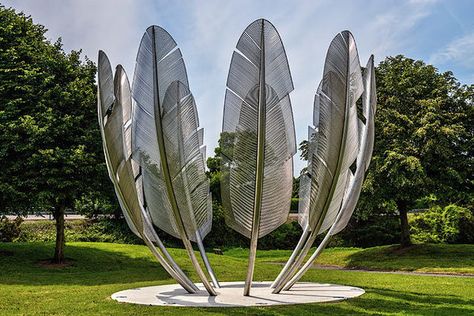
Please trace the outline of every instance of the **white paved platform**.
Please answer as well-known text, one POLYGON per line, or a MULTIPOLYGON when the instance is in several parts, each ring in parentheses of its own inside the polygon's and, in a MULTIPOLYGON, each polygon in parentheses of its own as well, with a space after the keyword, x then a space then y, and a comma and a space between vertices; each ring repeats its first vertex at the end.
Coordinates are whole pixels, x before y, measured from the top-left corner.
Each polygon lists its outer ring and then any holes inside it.
POLYGON ((221 289, 217 289, 218 295, 213 297, 209 296, 201 284, 195 284, 202 290, 198 293, 192 294, 187 293, 182 287, 177 284, 147 287, 125 290, 113 294, 111 298, 119 302, 147 305, 170 306, 218 307, 261 306, 283 305, 328 302, 334 302, 357 297, 365 293, 363 289, 355 287, 331 284, 309 283, 298 283, 289 291, 284 291, 279 294, 272 294, 270 287, 271 282, 253 282, 250 297, 243 296, 243 292, 244 282, 221 282, 221 289))

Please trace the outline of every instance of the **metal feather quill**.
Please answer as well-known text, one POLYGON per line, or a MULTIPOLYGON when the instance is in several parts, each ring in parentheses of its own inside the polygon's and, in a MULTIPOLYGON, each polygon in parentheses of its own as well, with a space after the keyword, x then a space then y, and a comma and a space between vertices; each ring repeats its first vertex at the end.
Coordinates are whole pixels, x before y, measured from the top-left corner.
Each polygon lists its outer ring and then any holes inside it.
POLYGON ((248 270, 245 284, 244 295, 249 295, 253 274, 258 238, 268 234, 286 221, 289 213, 292 187, 293 164, 292 157, 296 151, 296 145, 293 118, 289 94, 294 88, 285 51, 280 37, 274 26, 266 20, 260 19, 250 24, 239 39, 231 61, 224 104, 223 134, 232 137, 232 148, 222 148, 222 170, 223 176, 221 187, 227 225, 251 239, 248 270))
POLYGON ((203 131, 198 128, 199 123, 194 99, 189 90, 187 75, 181 52, 173 38, 163 29, 157 26, 150 26, 142 38, 137 56, 133 84, 133 94, 134 105, 132 139, 133 157, 140 165, 143 182, 144 203, 155 225, 161 229, 182 240, 197 273, 210 295, 217 295, 201 268, 193 251, 191 240, 198 243, 202 257, 215 286, 218 287, 218 283, 207 260, 201 240, 210 231, 212 220, 212 211, 208 180, 205 174, 204 163, 205 159, 202 144, 203 131))
POLYGON ((287 290, 293 286, 313 264, 328 243, 331 236, 335 235, 346 227, 354 211, 362 189, 363 180, 371 159, 374 142, 374 133, 375 129, 374 122, 374 118, 376 107, 376 97, 375 76, 373 56, 371 56, 363 73, 364 92, 362 96, 362 117, 358 119, 358 123, 360 131, 360 146, 356 161, 356 167, 355 172, 350 171, 350 179, 345 190, 342 204, 337 216, 328 232, 314 253, 283 289, 287 290))
POLYGON ((332 41, 327 52, 322 81, 318 88, 315 98, 314 109, 314 124, 317 129, 309 128, 308 168, 307 173, 301 176, 300 189, 300 196, 302 200, 299 206, 300 218, 299 222, 305 229, 301 240, 287 263, 273 284, 275 294, 280 292, 302 263, 317 235, 328 229, 334 222, 341 207, 344 195, 351 176, 350 167, 356 159, 359 151, 359 130, 356 101, 360 98, 364 89, 358 54, 353 36, 349 31, 344 31, 336 36, 332 41))
POLYGON ((132 231, 138 236, 142 238, 157 259, 169 274, 174 278, 190 293, 194 293, 198 289, 182 271, 173 260, 154 231, 148 216, 142 209, 135 181, 135 175, 133 163, 130 157, 131 153, 131 110, 132 106, 130 88, 126 74, 122 67, 118 65, 114 79, 109 60, 104 52, 100 51, 98 65, 98 116, 107 168, 119 202, 125 218, 132 231), (161 254, 155 247, 153 243, 157 244, 161 254))

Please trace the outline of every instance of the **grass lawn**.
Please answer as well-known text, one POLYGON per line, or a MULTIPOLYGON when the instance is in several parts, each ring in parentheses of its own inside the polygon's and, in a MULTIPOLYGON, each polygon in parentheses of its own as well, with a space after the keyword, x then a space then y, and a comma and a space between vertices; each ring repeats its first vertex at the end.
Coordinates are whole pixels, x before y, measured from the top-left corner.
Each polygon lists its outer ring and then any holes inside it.
MULTIPOLYGON (((363 296, 345 302, 257 308, 224 308, 214 309, 141 306, 117 303, 109 298, 112 293, 124 289, 170 283, 174 282, 155 261, 145 246, 99 243, 68 243, 66 254, 73 264, 63 268, 42 267, 41 262, 52 254, 52 244, 36 243, 0 243, 0 315, 202 315, 206 314, 219 315, 303 315, 326 314, 357 315, 377 314, 386 315, 410 314, 415 315, 474 315, 474 278, 421 276, 386 274, 367 272, 311 269, 302 280, 358 286, 367 290, 363 296)), ((344 248, 327 249, 319 263, 325 264, 376 269, 452 272, 470 273, 474 271, 474 245, 447 245, 442 246, 426 245, 400 251, 393 247, 381 247, 368 249, 344 248)), ((240 249, 232 249, 221 255, 210 254, 210 260, 220 280, 224 281, 241 280, 245 278, 247 251, 240 249)), ((274 263, 284 261, 290 251, 259 251, 255 275, 255 280, 273 280, 282 266, 274 263)), ((180 249, 170 249, 180 265, 195 279, 184 251, 180 249)))
MULTIPOLYGON (((383 270, 388 271, 405 271, 456 274, 474 274, 474 245, 423 244, 419 244, 406 248, 400 249, 399 246, 383 246, 364 249, 360 248, 329 248, 324 251, 316 263, 322 265, 336 266, 351 269, 383 270)), ((263 261, 278 262, 285 263, 290 253, 286 251, 270 251, 262 253, 263 261)), ((236 249, 229 252, 236 256, 246 257, 247 253, 243 250, 236 249)))

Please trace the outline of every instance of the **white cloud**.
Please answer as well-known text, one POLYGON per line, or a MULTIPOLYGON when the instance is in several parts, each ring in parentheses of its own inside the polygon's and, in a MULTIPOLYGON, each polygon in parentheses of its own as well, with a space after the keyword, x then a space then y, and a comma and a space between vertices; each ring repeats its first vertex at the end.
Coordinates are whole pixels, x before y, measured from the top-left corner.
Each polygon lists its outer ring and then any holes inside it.
MULTIPOLYGON (((403 53, 404 49, 416 44, 415 29, 421 21, 430 15, 433 1, 345 1, 313 0, 298 1, 268 0, 262 1, 240 0, 220 1, 216 0, 183 2, 116 0, 97 1, 93 0, 48 0, 40 1, 34 0, 10 1, 4 3, 32 15, 35 21, 44 25, 49 29, 48 36, 53 39, 61 36, 66 50, 83 48, 85 54, 95 61, 98 49, 106 51, 112 62, 123 64, 130 75, 133 71, 135 56, 140 39, 147 26, 157 24, 165 27, 176 40, 182 51, 186 62, 190 83, 199 111, 201 125, 206 131, 205 140, 208 150, 208 155, 212 155, 220 133, 226 78, 232 52, 240 35, 248 24, 258 18, 265 17, 273 23, 280 33, 286 49, 296 90, 291 94, 298 142, 307 137, 307 125, 311 123, 313 97, 321 75, 327 48, 332 38, 340 31, 347 29, 352 30, 357 42, 363 66, 372 52, 379 61, 387 55, 403 53)), ((296 173, 303 167, 304 163, 296 159, 295 167, 296 173)))
POLYGON ((468 69, 474 70, 474 33, 472 33, 456 39, 451 42, 444 48, 435 53, 430 57, 429 62, 433 64, 439 65, 454 64, 452 63, 458 64, 468 69))

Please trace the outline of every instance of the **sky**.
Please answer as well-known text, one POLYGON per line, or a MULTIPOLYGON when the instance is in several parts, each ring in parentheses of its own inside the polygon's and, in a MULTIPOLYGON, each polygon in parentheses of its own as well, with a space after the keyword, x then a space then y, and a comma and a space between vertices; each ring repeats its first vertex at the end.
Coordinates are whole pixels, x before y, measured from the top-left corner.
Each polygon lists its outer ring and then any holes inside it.
MULTIPOLYGON (((174 37, 184 56, 191 90, 197 103, 201 125, 204 129, 208 156, 212 156, 221 130, 225 87, 231 56, 238 39, 248 24, 259 18, 265 18, 272 22, 279 32, 286 50, 295 89, 290 95, 293 108, 297 142, 306 138, 308 125, 312 123, 312 104, 317 85, 321 79, 326 51, 333 37, 340 31, 350 30, 355 37, 362 66, 366 64, 369 55, 374 53, 376 64, 386 57, 400 54, 432 64, 441 71, 451 71, 464 84, 474 84, 474 1, 466 0, 449 1, 423 0, 392 1, 388 0, 359 1, 311 0, 292 1, 268 0, 261 1, 177 0, 172 1, 152 0, 21 0, 1 2, 33 17, 34 22, 44 25, 48 30, 45 36, 53 42, 61 36, 65 51, 82 49, 84 55, 96 62, 99 48, 106 52, 113 65, 122 64, 131 78, 140 39, 149 25, 158 25, 164 28, 174 37)), ((298 153, 295 157, 295 175, 305 166, 298 153)))

